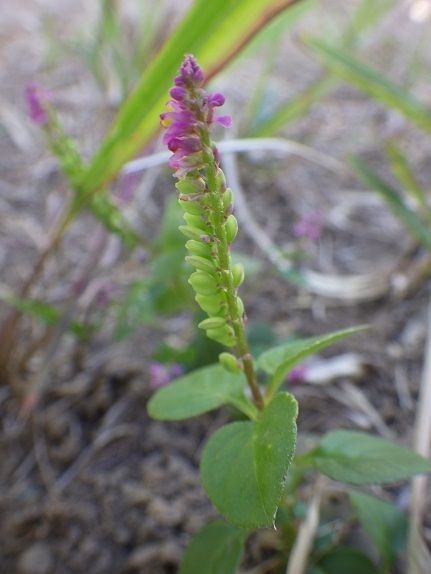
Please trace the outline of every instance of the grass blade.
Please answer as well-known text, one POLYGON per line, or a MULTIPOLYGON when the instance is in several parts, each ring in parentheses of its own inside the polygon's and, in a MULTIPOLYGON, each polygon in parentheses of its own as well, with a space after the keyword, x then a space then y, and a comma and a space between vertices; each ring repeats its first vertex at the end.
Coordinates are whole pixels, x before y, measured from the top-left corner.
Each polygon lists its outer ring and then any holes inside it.
POLYGON ((374 190, 380 194, 394 213, 404 225, 407 229, 426 249, 431 250, 431 230, 429 226, 424 223, 417 213, 405 204, 397 191, 384 181, 361 160, 357 157, 352 157, 349 162, 357 175, 369 188, 374 190))
POLYGON ((340 49, 313 38, 306 38, 305 42, 332 71, 346 81, 360 89, 386 106, 396 109, 424 130, 431 131, 431 108, 418 101, 413 95, 384 76, 378 71, 367 66, 340 49))
POLYGON ((123 164, 134 156, 148 144, 158 130, 159 122, 159 114, 163 111, 170 86, 185 53, 192 52, 198 59, 206 74, 207 80, 213 76, 235 56, 251 38, 270 20, 283 10, 294 4, 300 0, 219 0, 215 3, 204 0, 195 0, 194 4, 155 58, 146 69, 137 86, 120 111, 108 135, 93 159, 81 182, 81 190, 84 196, 105 186, 115 177, 123 164))
POLYGON ((408 193, 416 205, 426 209, 426 196, 424 191, 419 184, 418 184, 405 156, 401 151, 394 141, 389 141, 386 146, 386 152, 392 168, 393 172, 403 187, 405 192, 408 193))

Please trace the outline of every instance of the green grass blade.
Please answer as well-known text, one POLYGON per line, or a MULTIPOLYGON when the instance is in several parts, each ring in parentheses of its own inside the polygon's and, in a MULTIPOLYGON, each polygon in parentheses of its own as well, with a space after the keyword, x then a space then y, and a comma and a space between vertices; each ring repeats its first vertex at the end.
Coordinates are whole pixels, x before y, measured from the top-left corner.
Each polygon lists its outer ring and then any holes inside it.
MULTIPOLYGON (((339 78, 328 70, 303 91, 294 97, 265 118, 261 119, 249 134, 255 136, 268 136, 278 132, 280 128, 301 117, 307 112, 314 103, 320 100, 339 82, 339 78)), ((371 26, 380 20, 389 9, 394 6, 394 0, 382 0, 377 7, 374 0, 363 0, 358 7, 338 41, 339 49, 351 47, 358 43, 361 35, 371 26)), ((303 5, 310 7, 311 3, 303 5)))
POLYGON ((321 99, 336 85, 337 80, 334 76, 324 75, 319 78, 312 84, 299 94, 295 96, 283 106, 275 111, 271 116, 262 121, 252 133, 253 137, 266 137, 278 132, 280 129, 296 119, 302 117, 313 104, 321 99))
POLYGON ((424 130, 431 131, 431 108, 418 101, 413 95, 384 76, 378 71, 367 66, 340 49, 313 38, 306 38, 305 43, 314 51, 327 67, 345 81, 357 87, 386 106, 396 109, 424 130))
POLYGON ((393 172, 403 187, 405 192, 408 193, 416 205, 426 209, 426 196, 425 192, 418 183, 412 171, 406 158, 394 141, 389 141, 386 146, 386 153, 391 165, 393 172))
POLYGON ((419 215, 404 203, 398 192, 376 174, 361 160, 357 157, 353 157, 349 161, 358 177, 370 188, 374 190, 380 194, 394 213, 404 225, 414 238, 418 240, 426 249, 431 250, 431 228, 423 222, 419 215))
POLYGON ((90 165, 81 182, 81 192, 85 195, 103 187, 112 180, 125 162, 133 157, 149 143, 157 131, 159 124, 159 115, 164 109, 170 87, 185 53, 193 53, 198 59, 206 74, 207 80, 225 66, 242 48, 267 22, 284 9, 297 2, 299 0, 218 0, 212 3, 205 0, 195 0, 194 4, 155 58, 144 72, 136 88, 122 107, 110 131, 90 165))
POLYGON ((343 45, 350 45, 356 43, 357 38, 371 27, 380 21, 387 12, 396 5, 396 0, 380 0, 377 2, 374 0, 362 0, 357 9, 343 33, 342 38, 343 45))

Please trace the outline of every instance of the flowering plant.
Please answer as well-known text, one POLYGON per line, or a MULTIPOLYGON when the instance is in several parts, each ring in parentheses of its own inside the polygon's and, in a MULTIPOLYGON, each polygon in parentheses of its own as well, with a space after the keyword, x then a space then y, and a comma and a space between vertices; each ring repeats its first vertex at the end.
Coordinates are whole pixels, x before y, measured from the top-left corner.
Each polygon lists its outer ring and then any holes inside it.
MULTIPOLYGON (((237 408, 248 419, 229 423, 215 432, 206 445, 201 458, 201 476, 206 492, 221 514, 240 530, 232 533, 232 525, 216 524, 211 531, 216 545, 232 544, 232 535, 238 543, 234 554, 226 552, 225 562, 217 564, 220 572, 234 572, 243 548, 244 530, 275 525, 277 511, 295 452, 298 405, 291 393, 280 390, 288 374, 308 355, 364 327, 355 328, 292 342, 267 350, 258 357, 252 357, 248 347, 245 329, 246 314, 238 290, 245 278, 242 264, 231 265, 230 249, 239 227, 234 216, 234 196, 220 167, 220 155, 210 133, 216 123, 229 128, 232 120, 227 116, 218 116, 215 110, 225 104, 222 94, 207 94, 203 88, 203 72, 192 55, 186 55, 170 94, 166 112, 161 114, 161 123, 166 130, 163 141, 173 153, 169 163, 179 181, 176 185, 186 224, 179 228, 188 239, 186 246, 190 254, 185 258, 196 270, 190 275, 189 282, 195 292, 195 300, 208 316, 198 325, 208 336, 233 351, 220 353, 218 363, 183 376, 154 394, 148 405, 150 415, 161 420, 179 420, 198 415, 226 404, 237 408), (258 368, 266 382, 264 390, 258 381, 258 368)), ((309 452, 295 458, 294 464, 297 471, 305 474, 315 469, 336 480, 358 485, 388 482, 431 470, 431 463, 408 449, 362 433, 341 430, 330 432, 309 452)), ((190 546, 181 573, 190 572, 201 551, 198 543, 190 546)), ((216 552, 213 560, 220 560, 220 552, 216 552)))

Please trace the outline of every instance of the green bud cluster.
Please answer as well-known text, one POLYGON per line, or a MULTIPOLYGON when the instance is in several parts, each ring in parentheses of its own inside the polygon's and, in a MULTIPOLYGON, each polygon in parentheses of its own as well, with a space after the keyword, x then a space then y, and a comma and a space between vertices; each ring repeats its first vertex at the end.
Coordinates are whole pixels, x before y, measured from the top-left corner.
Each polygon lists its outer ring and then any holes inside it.
MULTIPOLYGON (((179 195, 179 202, 183 209, 186 224, 179 228, 188 239, 186 246, 190 253, 185 260, 197 269, 189 277, 189 282, 196 294, 195 299, 208 318, 200 322, 198 327, 204 329, 208 337, 228 347, 233 347, 238 343, 226 294, 230 284, 235 289, 236 317, 242 317, 244 310, 243 302, 236 294, 237 289, 244 280, 244 270, 242 264, 237 264, 232 267, 228 255, 228 265, 222 263, 220 256, 223 249, 229 253, 231 242, 235 239, 238 229, 238 223, 233 214, 233 193, 226 185, 223 172, 217 167, 218 191, 209 191, 203 178, 191 180, 180 180, 176 185, 179 195)), ((233 369, 237 363, 233 355, 226 354, 234 360, 224 358, 222 364, 233 369)))

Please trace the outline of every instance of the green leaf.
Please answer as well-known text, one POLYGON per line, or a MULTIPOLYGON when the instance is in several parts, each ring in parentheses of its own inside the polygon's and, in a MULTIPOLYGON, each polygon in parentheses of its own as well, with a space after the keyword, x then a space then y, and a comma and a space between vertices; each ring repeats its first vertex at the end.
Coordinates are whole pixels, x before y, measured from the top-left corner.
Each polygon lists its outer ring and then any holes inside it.
MULTIPOLYGON (((246 127, 252 130, 250 135, 263 137, 272 135, 297 118, 303 116, 315 102, 320 100, 334 87, 339 83, 339 78, 328 70, 317 78, 301 92, 276 109, 271 105, 271 112, 260 119, 257 109, 246 127), (258 122, 253 122, 253 117, 257 118, 258 122)), ((373 0, 363 0, 358 6, 346 28, 336 42, 337 51, 342 51, 348 47, 355 46, 369 27, 382 18, 387 11, 393 6, 395 0, 381 0, 377 3, 373 0)), ((304 8, 311 7, 311 3, 304 3, 304 8)), ((271 29, 269 25, 267 31, 271 29)), ((264 85, 268 84, 267 80, 264 85)))
POLYGON ((396 556, 401 552, 405 545, 407 536, 407 520, 405 514, 398 508, 392 504, 370 495, 359 492, 350 492, 349 495, 352 505, 359 520, 363 528, 367 533, 378 548, 384 559, 384 570, 388 572, 396 556))
POLYGON ((193 537, 186 551, 178 574, 202 574, 203 568, 205 564, 205 574, 235 574, 237 568, 240 562, 244 549, 245 531, 235 526, 220 521, 216 521, 207 525, 193 537))
POLYGON ((336 79, 332 76, 325 75, 317 79, 298 94, 294 96, 281 106, 264 118, 260 119, 251 134, 254 137, 268 137, 278 132, 284 127, 296 119, 304 116, 314 103, 322 99, 337 83, 336 79))
MULTIPOLYGON (((64 316, 58 309, 48 303, 41 301, 22 298, 12 295, 0 295, 0 299, 20 312, 28 314, 33 316, 48 327, 56 326, 64 316)), ((91 333, 91 327, 76 320, 67 321, 67 329, 77 337, 82 340, 85 340, 91 333)))
POLYGON ((396 145, 395 141, 389 141, 386 145, 386 153, 391 165, 393 172, 403 187, 404 192, 410 195, 415 204, 423 208, 427 209, 427 202, 425 190, 419 185, 406 157, 402 152, 400 148, 396 145))
POLYGON ((306 38, 305 43, 314 50, 327 66, 344 80, 360 89, 386 106, 396 109, 424 130, 431 131, 431 108, 419 101, 410 93, 387 78, 379 71, 371 68, 354 58, 338 47, 334 47, 314 38, 306 38))
POLYGON ((410 449, 398 445, 392 442, 360 432, 345 430, 335 430, 325 435, 317 448, 308 455, 311 463, 315 468, 332 479, 350 484, 362 485, 386 483, 406 479, 414 475, 422 473, 431 473, 431 462, 410 449))
POLYGON ((41 301, 22 298, 12 295, 0 295, 0 299, 9 305, 22 313, 26 313, 32 315, 45 324, 49 326, 57 324, 60 319, 61 315, 59 311, 56 308, 49 304, 41 301))
POLYGON ((201 476, 204 487, 210 499, 217 508, 230 522, 246 528, 269 527, 273 525, 277 509, 282 493, 285 480, 295 450, 296 440, 296 420, 298 409, 296 400, 290 394, 282 393, 276 396, 265 408, 256 422, 235 422, 222 427, 210 438, 203 452, 201 463, 201 476))
POLYGON ((150 142, 159 128, 159 114, 163 112, 168 97, 168 93, 185 53, 194 53, 205 72, 207 81, 229 62, 256 33, 272 18, 298 0, 219 0, 212 2, 205 0, 195 0, 192 6, 163 47, 144 72, 136 88, 122 107, 108 135, 93 159, 81 183, 81 188, 84 195, 104 187, 119 171, 126 161, 131 159, 150 142))
POLYGON ((431 230, 429 224, 425 224, 416 212, 411 209, 401 198, 397 191, 396 191, 376 174, 363 162, 357 157, 352 157, 349 162, 363 182, 382 196, 390 208, 416 240, 420 242, 426 249, 431 250, 431 230))
POLYGON ((338 547, 327 554, 318 562, 317 566, 310 570, 309 574, 380 574, 368 556, 356 548, 348 547, 338 547))
POLYGON ((258 366, 273 377, 267 388, 266 396, 269 397, 273 396, 286 377, 291 369, 309 355, 347 336, 367 328, 363 326, 353 328, 347 329, 320 336, 304 339, 298 339, 270 349, 262 354, 258 359, 258 366))
POLYGON ((225 404, 233 405, 243 411, 247 409, 246 415, 255 416, 255 408, 250 402, 245 400, 243 393, 246 382, 245 377, 227 372, 220 364, 216 364, 196 370, 177 379, 172 383, 156 392, 148 403, 148 413, 154 418, 161 420, 181 420, 196 416, 215 409, 225 404))
POLYGON ((342 38, 343 45, 351 46, 357 44, 361 37, 365 33, 382 19, 390 9, 394 8, 395 0, 379 0, 379 2, 375 2, 375 0, 362 0, 359 4, 354 14, 343 33, 342 38))

